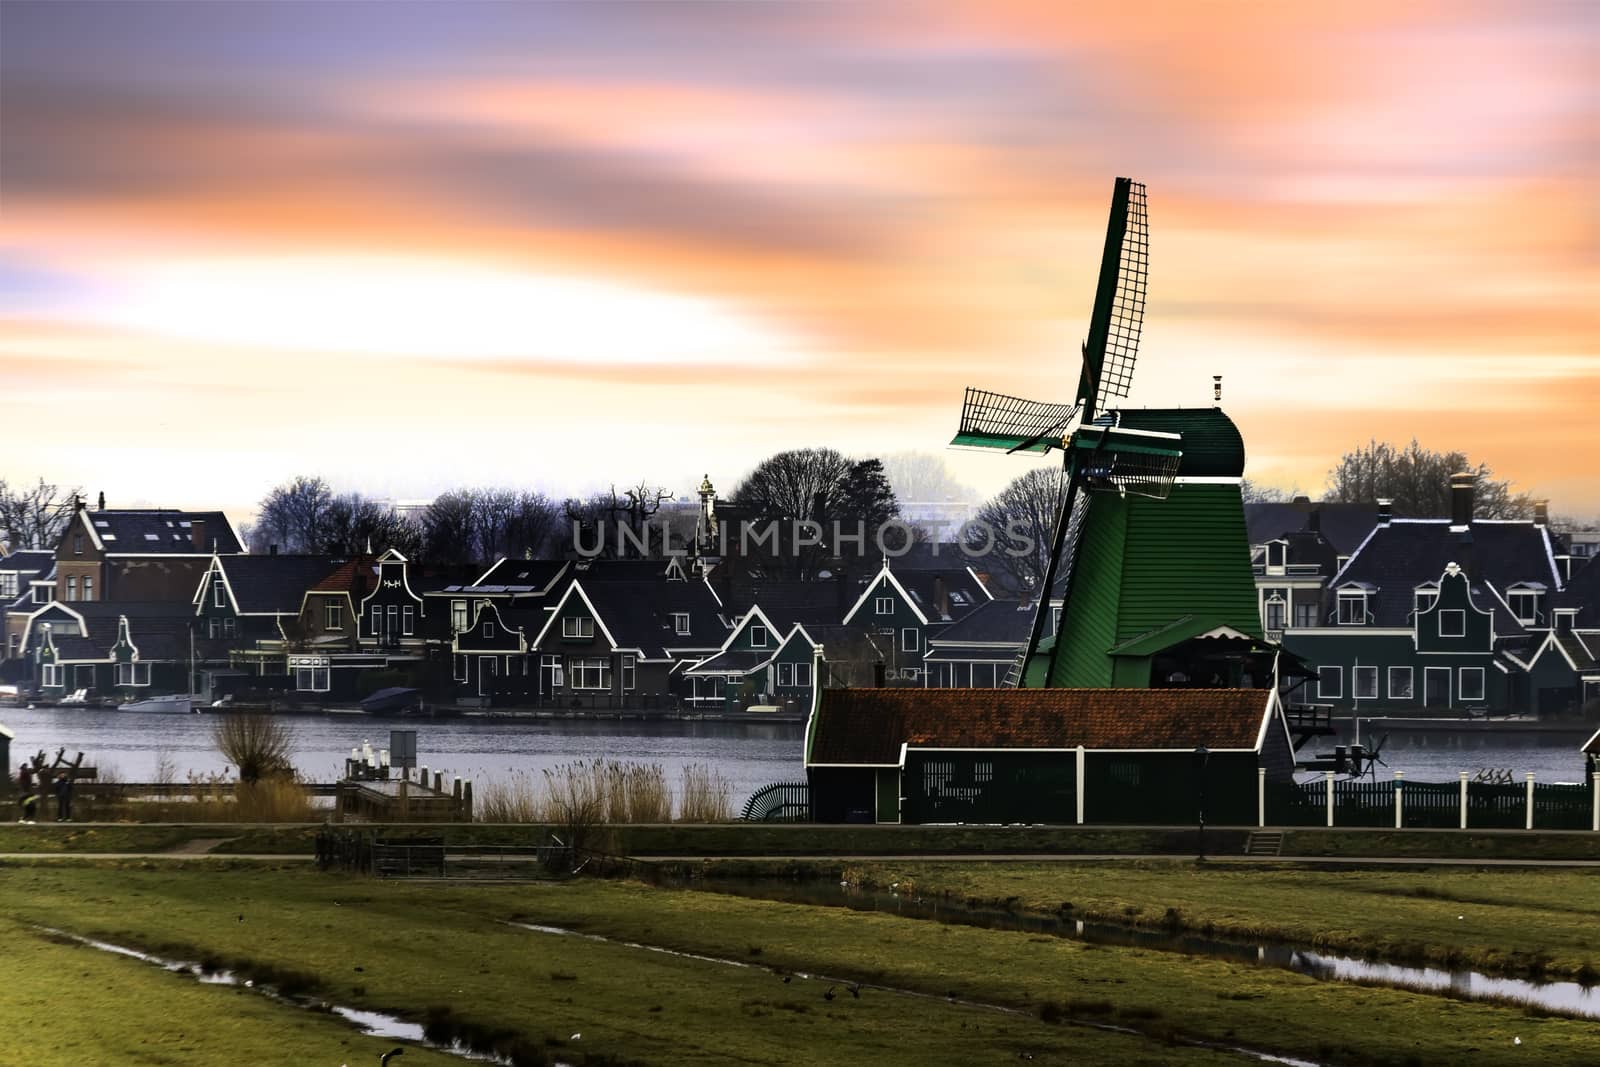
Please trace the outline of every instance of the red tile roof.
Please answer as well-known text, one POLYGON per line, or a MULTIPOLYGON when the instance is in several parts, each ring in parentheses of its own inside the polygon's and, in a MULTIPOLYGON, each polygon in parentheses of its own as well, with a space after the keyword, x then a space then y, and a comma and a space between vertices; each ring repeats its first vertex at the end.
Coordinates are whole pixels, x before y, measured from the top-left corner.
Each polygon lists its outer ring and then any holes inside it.
POLYGON ((358 592, 365 594, 376 584, 376 556, 362 555, 345 563, 310 588, 311 592, 358 592))
POLYGON ((1272 692, 1253 689, 822 689, 809 760, 811 764, 898 764, 900 747, 1024 749, 1054 748, 1190 750, 1201 744, 1211 749, 1255 749, 1272 692))

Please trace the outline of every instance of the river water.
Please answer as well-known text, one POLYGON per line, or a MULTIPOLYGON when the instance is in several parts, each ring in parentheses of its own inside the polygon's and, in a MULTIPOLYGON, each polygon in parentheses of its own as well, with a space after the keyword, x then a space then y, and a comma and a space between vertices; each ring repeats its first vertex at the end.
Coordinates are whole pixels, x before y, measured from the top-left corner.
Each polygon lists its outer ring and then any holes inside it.
MULTIPOLYGON (((728 780, 736 809, 752 791, 771 782, 804 780, 802 723, 724 723, 702 720, 648 722, 604 720, 536 720, 467 715, 447 718, 396 718, 332 713, 283 717, 294 732, 293 760, 300 772, 317 781, 331 781, 340 774, 351 749, 369 739, 375 750, 388 747, 390 728, 416 729, 419 764, 478 782, 540 772, 556 765, 597 758, 660 764, 675 786, 684 764, 707 764, 728 780)), ((154 781, 159 760, 169 759, 179 778, 223 770, 226 762, 212 744, 210 716, 145 714, 105 709, 48 707, 32 708, 0 708, 0 721, 17 735, 12 745, 14 765, 22 754, 60 748, 87 753, 86 763, 113 768, 123 781, 154 781)), ((1383 745, 1380 779, 1399 769, 1411 780, 1453 781, 1461 770, 1509 769, 1518 781, 1530 771, 1542 782, 1580 782, 1585 771, 1579 737, 1408 735, 1396 734, 1383 745)), ((1363 740, 1370 745, 1382 736, 1381 727, 1366 724, 1363 740)), ((1312 742, 1302 754, 1332 747, 1332 740, 1312 742)))

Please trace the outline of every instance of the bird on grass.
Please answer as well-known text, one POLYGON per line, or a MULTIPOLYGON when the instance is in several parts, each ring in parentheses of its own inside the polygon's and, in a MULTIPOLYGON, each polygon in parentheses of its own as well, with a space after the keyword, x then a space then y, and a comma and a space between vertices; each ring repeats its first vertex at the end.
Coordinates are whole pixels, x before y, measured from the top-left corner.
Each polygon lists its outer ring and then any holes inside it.
POLYGON ((396 1047, 380 1055, 380 1067, 386 1067, 392 1057, 398 1057, 403 1055, 405 1051, 403 1047, 396 1047))
POLYGON ((852 997, 856 999, 859 999, 861 995, 861 987, 859 982, 850 984, 848 989, 852 997))
POLYGON ((824 999, 830 1002, 835 999, 835 994, 836 986, 830 986, 828 990, 823 995, 824 999))

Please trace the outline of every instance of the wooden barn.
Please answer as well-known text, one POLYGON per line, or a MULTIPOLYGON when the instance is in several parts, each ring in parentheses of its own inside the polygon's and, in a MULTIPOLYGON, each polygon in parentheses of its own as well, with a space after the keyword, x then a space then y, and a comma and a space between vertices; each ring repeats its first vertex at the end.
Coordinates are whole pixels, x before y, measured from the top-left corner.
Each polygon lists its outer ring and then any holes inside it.
POLYGON ((1187 824, 1195 821, 1203 801, 1208 824, 1256 825, 1263 782, 1292 782, 1295 755, 1276 689, 820 689, 806 736, 806 765, 814 820, 822 822, 1187 824))

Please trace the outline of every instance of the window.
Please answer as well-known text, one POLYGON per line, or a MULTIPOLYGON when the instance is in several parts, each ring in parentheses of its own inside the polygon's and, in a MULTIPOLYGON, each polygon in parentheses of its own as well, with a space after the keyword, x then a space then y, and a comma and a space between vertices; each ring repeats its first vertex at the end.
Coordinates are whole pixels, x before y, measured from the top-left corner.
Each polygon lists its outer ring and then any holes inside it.
POLYGON ((117 664, 116 684, 120 686, 148 686, 150 682, 150 667, 149 663, 130 662, 117 664))
POLYGON ((1266 560, 1268 566, 1274 568, 1282 568, 1285 564, 1287 545, 1283 542, 1276 541, 1267 543, 1266 560))
POLYGON ((237 618, 230 616, 222 619, 222 633, 225 638, 230 638, 236 636, 237 630, 237 618))
POLYGON ((454 657, 454 677, 457 682, 464 682, 468 681, 468 657, 457 653, 454 657))
POLYGON ((54 687, 63 685, 61 670, 59 665, 51 663, 41 665, 41 685, 47 687, 54 687))
POLYGON ((1270 630, 1280 630, 1284 628, 1286 606, 1283 600, 1275 596, 1266 602, 1266 628, 1270 630))
POLYGON ((93 576, 85 575, 82 579, 82 599, 86 601, 94 601, 94 580, 93 576))
POLYGON ((1366 597, 1365 593, 1348 594, 1342 593, 1337 597, 1338 607, 1338 615, 1337 620, 1340 625, 1363 625, 1366 620, 1366 597))
POLYGON ((803 662, 794 665, 795 671, 795 679, 794 683, 796 687, 809 687, 812 683, 811 679, 812 673, 812 664, 803 662))
POLYGON ((32 591, 33 595, 33 602, 37 604, 45 604, 50 601, 51 593, 53 586, 46 584, 34 586, 32 591))
POLYGON ((1319 697, 1325 699, 1338 699, 1343 697, 1342 687, 1343 675, 1342 667, 1324 667, 1319 668, 1318 679, 1318 689, 1319 697))
POLYGON ((632 654, 621 654, 621 664, 622 686, 624 691, 633 691, 636 687, 636 656, 632 654))
POLYGON ((1354 699, 1373 699, 1378 697, 1378 669, 1374 666, 1356 666, 1353 670, 1352 681, 1354 699))
POLYGON ((920 631, 913 627, 901 629, 901 650, 907 652, 914 652, 919 651, 920 643, 920 631))
POLYGON ((1318 605, 1315 601, 1295 603, 1293 607, 1294 628, 1314 628, 1317 624, 1318 605))
POLYGON ((1431 609, 1438 599, 1438 588, 1430 587, 1416 589, 1414 606, 1416 613, 1421 614, 1431 609))
POLYGON ((580 690, 609 690, 611 686, 611 666, 609 658, 601 657, 571 657, 568 661, 568 674, 571 680, 571 687, 580 690))
POLYGON ((1518 621, 1524 623, 1533 623, 1537 621, 1537 614, 1538 594, 1534 592, 1519 591, 1509 594, 1510 606, 1518 621))
POLYGON ((672 613, 672 620, 674 633, 682 635, 690 633, 690 617, 689 613, 672 613))
POLYGON ((486 639, 493 639, 496 633, 494 621, 484 620, 483 625, 483 637, 486 639))
POLYGON ((296 668, 296 691, 327 692, 330 688, 330 669, 326 666, 301 666, 296 668))
POLYGON ((383 627, 383 607, 375 604, 370 610, 370 624, 371 636, 378 638, 382 637, 383 627))
POLYGON ((451 625, 453 634, 457 634, 467 629, 468 625, 467 608, 467 602, 463 600, 452 600, 451 605, 451 625))
POLYGON ((76 575, 67 577, 67 595, 66 599, 70 602, 78 600, 78 588, 76 575))
POLYGON ((752 625, 750 629, 749 639, 752 648, 766 648, 768 643, 768 632, 765 626, 759 625, 752 625))
POLYGON ((1465 635, 1465 611, 1460 609, 1439 610, 1438 615, 1439 637, 1461 637, 1465 635))
POLYGON ((549 694, 563 685, 563 674, 560 655, 541 655, 540 668, 540 692, 549 694))
POLYGON ((342 630, 342 605, 334 600, 325 604, 325 630, 342 630))
POLYGON ((14 597, 18 595, 18 576, 14 573, 2 573, 0 577, 0 596, 7 597, 14 597))
POLYGON ((894 608, 894 601, 892 597, 879 597, 875 599, 875 614, 880 615, 889 615, 893 614, 894 608))
POLYGON ((1058 633, 1060 629, 1061 619, 1063 608, 1059 606, 1052 607, 1052 634, 1058 633))
POLYGON ((211 639, 219 639, 221 636, 221 619, 218 617, 210 617, 208 620, 208 637, 211 639))
POLYGON ((226 590, 224 581, 219 578, 213 582, 213 602, 215 607, 225 607, 227 603, 226 590))
POLYGON ((1404 700, 1408 701, 1414 699, 1414 682, 1413 667, 1389 667, 1388 694, 1390 700, 1404 700))
POLYGON ((398 606, 390 604, 387 608, 387 625, 386 636, 391 639, 395 638, 400 633, 399 622, 399 613, 398 606))
POLYGON ((75 534, 73 542, 74 547, 73 550, 75 555, 82 555, 84 547, 84 538, 82 534, 75 534))
POLYGON ((414 607, 410 605, 405 605, 402 610, 402 633, 407 636, 413 635, 415 631, 415 611, 414 607))
POLYGON ((572 616, 567 616, 562 618, 562 636, 566 639, 591 639, 594 635, 594 620, 588 617, 572 616))
POLYGON ((782 688, 792 687, 794 683, 794 664, 790 663, 779 663, 777 666, 777 685, 782 688))
POLYGON ((1485 699, 1485 668, 1461 668, 1459 672, 1458 687, 1458 698, 1463 701, 1481 701, 1485 699))

